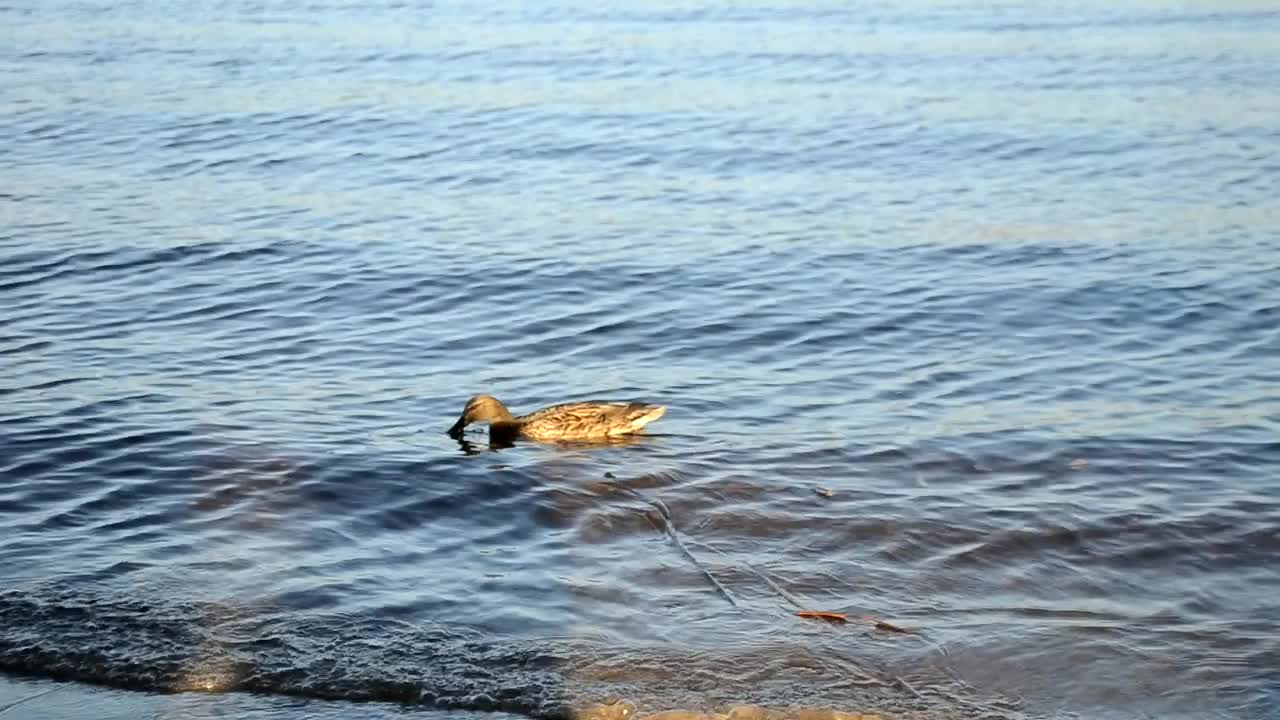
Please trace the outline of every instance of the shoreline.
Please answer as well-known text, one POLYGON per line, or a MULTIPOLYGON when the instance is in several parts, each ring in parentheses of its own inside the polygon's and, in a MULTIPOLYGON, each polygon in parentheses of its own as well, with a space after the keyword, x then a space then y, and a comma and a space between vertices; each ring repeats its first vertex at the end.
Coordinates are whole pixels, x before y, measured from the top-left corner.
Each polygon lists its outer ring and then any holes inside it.
MULTIPOLYGON (((330 700, 264 695, 234 691, 219 693, 194 692, 166 693, 122 689, 79 682, 32 678, 0 672, 0 719, 128 720, 232 717, 253 720, 333 719, 352 720, 403 720, 407 707, 397 703, 330 700)), ((578 709, 573 717, 582 720, 895 720, 873 712, 857 712, 812 708, 768 708, 742 704, 719 712, 699 712, 676 709, 652 709, 642 713, 631 703, 612 700, 578 709)), ((444 720, 448 718, 485 718, 489 720, 517 720, 526 716, 475 710, 436 709, 421 706, 413 707, 414 717, 444 720)))
MULTIPOLYGON (((248 720, 388 720, 404 718, 405 707, 390 703, 343 701, 260 695, 244 692, 208 693, 199 692, 165 693, 120 689, 72 681, 47 680, 0 673, 0 720, 156 720, 227 717, 248 720)), ((445 720, 449 718, 490 718, 494 720, 514 720, 522 716, 498 713, 421 708, 421 717, 431 720, 445 720)))

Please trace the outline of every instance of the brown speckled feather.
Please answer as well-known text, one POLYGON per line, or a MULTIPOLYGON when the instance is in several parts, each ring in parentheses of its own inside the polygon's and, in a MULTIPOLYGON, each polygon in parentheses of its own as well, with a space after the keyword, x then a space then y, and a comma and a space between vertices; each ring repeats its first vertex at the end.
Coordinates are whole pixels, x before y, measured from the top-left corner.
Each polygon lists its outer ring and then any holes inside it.
POLYGON ((490 423, 491 434, 516 435, 535 440, 570 440, 601 439, 640 432, 645 425, 661 417, 666 412, 663 406, 632 402, 577 402, 554 405, 523 416, 513 417, 503 404, 491 396, 479 395, 469 401, 457 423, 450 430, 451 434, 458 435, 466 425, 477 421, 490 423))
POLYGON ((533 439, 567 439, 629 434, 639 431, 648 423, 661 417, 665 412, 665 407, 636 403, 577 402, 557 405, 542 409, 516 419, 520 424, 520 434, 533 439))

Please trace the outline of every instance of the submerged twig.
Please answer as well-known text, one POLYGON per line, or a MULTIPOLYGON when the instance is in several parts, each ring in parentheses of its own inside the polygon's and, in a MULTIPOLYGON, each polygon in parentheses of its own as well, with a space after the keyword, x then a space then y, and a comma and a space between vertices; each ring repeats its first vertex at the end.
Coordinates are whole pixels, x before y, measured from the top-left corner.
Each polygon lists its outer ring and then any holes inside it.
POLYGON ((917 699, 923 700, 925 697, 903 678, 895 675, 893 679, 896 683, 916 696, 917 699))
POLYGON ((914 631, 871 616, 863 616, 862 619, 868 621, 877 629, 903 634, 908 634, 913 635, 918 633, 914 631))
POLYGON ((848 673, 858 678, 861 684, 869 684, 878 686, 882 686, 890 685, 888 681, 879 677, 867 670, 863 668, 855 661, 837 650, 832 650, 830 655, 832 659, 848 673))
MULTIPOLYGON (((675 546, 704 576, 716 591, 734 607, 739 607, 739 603, 730 591, 719 580, 688 548, 674 525, 670 509, 661 498, 651 498, 636 490, 614 482, 615 487, 643 501, 654 509, 657 513, 645 513, 646 518, 669 538, 675 546)), ((819 619, 841 624, 849 621, 848 615, 840 612, 807 610, 805 604, 766 574, 748 563, 739 561, 740 565, 762 580, 777 594, 799 610, 796 615, 804 618, 819 619)), ((875 629, 902 634, 917 635, 914 631, 875 617, 863 615, 857 618, 871 624, 875 629)), ((694 541, 696 545, 728 558, 726 554, 713 546, 694 541)))
POLYGON ((664 514, 662 528, 676 547, 708 580, 717 591, 721 595, 734 607, 738 606, 737 602, 728 590, 685 546, 668 517, 664 514))
POLYGON ((769 587, 795 607, 800 608, 805 607, 796 597, 779 585, 766 574, 758 570, 750 564, 744 563, 745 566, 754 574, 761 578, 769 587))
POLYGON ((685 545, 674 526, 671 512, 665 503, 659 498, 649 498, 634 489, 619 485, 617 486, 623 490, 639 498, 657 510, 657 514, 661 520, 661 526, 653 518, 653 514, 647 512, 645 516, 653 524, 666 534, 675 546, 706 578, 715 590, 733 606, 738 608, 738 603, 732 594, 685 545))
POLYGON ((59 683, 53 687, 40 692, 35 693, 4 705, 0 707, 0 714, 5 713, 13 708, 36 699, 43 697, 61 689, 66 686, 66 683, 59 683))
MULTIPOLYGON (((759 570, 749 563, 745 562, 740 562, 742 566, 765 582, 769 587, 795 607, 803 609, 807 606, 789 592, 780 586, 765 573, 759 570)), ((703 547, 728 559, 728 555, 713 546, 703 543, 694 541, 697 546, 703 547)))

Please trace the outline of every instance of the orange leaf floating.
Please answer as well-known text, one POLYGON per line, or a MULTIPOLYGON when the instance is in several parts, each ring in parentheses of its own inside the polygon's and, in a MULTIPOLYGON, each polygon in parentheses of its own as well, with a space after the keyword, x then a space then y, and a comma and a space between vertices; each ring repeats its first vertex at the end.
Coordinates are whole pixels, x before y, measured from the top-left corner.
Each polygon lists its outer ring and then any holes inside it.
POLYGON ((840 624, 846 623, 848 619, 847 615, 843 613, 824 611, 802 610, 795 613, 798 617, 824 620, 828 622, 840 624))

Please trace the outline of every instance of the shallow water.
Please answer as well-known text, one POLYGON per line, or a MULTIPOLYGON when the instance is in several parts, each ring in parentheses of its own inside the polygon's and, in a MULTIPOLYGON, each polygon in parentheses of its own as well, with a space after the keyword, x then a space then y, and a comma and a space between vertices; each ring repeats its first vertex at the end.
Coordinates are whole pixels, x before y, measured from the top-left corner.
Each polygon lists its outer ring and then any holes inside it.
POLYGON ((808 704, 963 717, 1268 718, 1280 700, 1280 439, 1279 152, 1280 15, 1263 3, 1087 3, 1060 10, 954 3, 605 4, 173 3, 51 1, 0 6, 0 670, 149 690, 229 690, 554 716, 569 705, 619 694, 649 708, 808 704), (608 447, 460 444, 444 435, 468 396, 487 390, 520 409, 592 396, 662 402, 669 411, 640 442, 608 447), (917 634, 796 619, 797 606, 884 618, 917 634))

